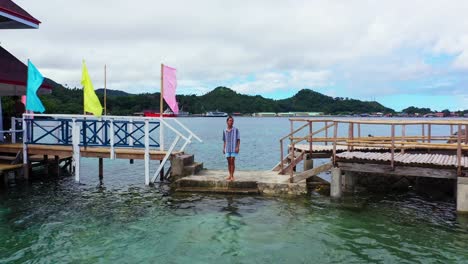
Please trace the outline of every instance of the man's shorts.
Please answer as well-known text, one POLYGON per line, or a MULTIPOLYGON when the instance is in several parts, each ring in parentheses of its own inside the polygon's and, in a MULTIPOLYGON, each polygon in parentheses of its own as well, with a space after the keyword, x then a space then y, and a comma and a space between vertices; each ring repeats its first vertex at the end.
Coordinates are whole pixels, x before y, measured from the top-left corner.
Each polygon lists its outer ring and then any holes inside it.
POLYGON ((226 158, 230 157, 234 157, 234 158, 238 156, 238 153, 234 152, 226 152, 225 154, 226 158))

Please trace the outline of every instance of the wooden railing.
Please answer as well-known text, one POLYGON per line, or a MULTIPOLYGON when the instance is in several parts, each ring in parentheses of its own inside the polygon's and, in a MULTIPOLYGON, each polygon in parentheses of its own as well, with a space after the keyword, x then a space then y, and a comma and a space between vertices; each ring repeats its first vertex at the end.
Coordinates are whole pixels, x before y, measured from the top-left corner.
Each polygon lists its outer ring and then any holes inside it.
POLYGON ((294 153, 296 144, 305 141, 309 143, 309 153, 313 153, 313 143, 318 143, 326 145, 333 144, 332 151, 332 155, 333 164, 336 164, 337 146, 345 146, 349 152, 360 148, 366 148, 370 149, 374 148, 387 149, 391 152, 391 168, 395 167, 394 155, 397 150, 404 154, 406 150, 414 149, 430 151, 433 150, 443 150, 456 152, 457 158, 457 171, 460 176, 462 168, 461 159, 464 151, 468 151, 468 119, 446 120, 369 120, 319 119, 313 119, 291 118, 290 123, 291 132, 280 139, 280 173, 284 174, 289 171, 291 180, 293 176, 293 168, 296 161, 294 153), (384 126, 389 128, 384 130, 384 135, 361 136, 361 125, 384 126), (435 126, 443 126, 444 135, 434 135, 433 130, 435 126), (417 126, 418 135, 407 135, 409 126, 417 126), (289 139, 288 157, 284 158, 284 140, 289 139), (310 128, 306 136, 296 136, 307 128, 310 128), (294 130, 294 123, 304 123, 298 128, 294 130), (286 169, 284 165, 288 158, 291 162, 286 169), (329 137, 328 133, 329 129, 333 129, 333 135, 329 137), (339 130, 340 128, 347 129, 347 133, 339 130), (398 137, 396 134, 397 129, 401 129, 398 137), (314 131, 312 129, 320 125, 318 129, 314 131), (326 135, 318 136, 319 132, 326 135))

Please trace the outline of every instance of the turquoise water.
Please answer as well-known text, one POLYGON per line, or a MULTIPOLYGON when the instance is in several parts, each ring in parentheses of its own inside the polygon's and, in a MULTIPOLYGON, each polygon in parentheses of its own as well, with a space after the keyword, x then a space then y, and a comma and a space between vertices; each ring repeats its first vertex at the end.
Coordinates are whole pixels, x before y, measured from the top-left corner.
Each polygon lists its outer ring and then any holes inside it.
MULTIPOLYGON (((173 193, 166 184, 144 187, 142 163, 137 161, 132 166, 126 161, 105 161, 104 185, 100 186, 97 174, 97 159, 83 159, 81 184, 76 184, 71 177, 37 180, 28 185, 13 185, 5 190, 0 190, 0 263, 296 263, 468 263, 468 218, 456 215, 453 197, 433 199, 413 193, 362 194, 337 201, 315 194, 294 198, 276 198, 257 196, 237 196, 173 193)), ((272 167, 279 156, 277 138, 290 130, 286 119, 267 119, 239 118, 235 121, 243 136, 238 166, 247 169, 267 169, 272 167), (265 158, 255 158, 254 153, 262 150, 265 158)), ((225 168, 224 160, 221 155, 221 131, 224 119, 191 119, 189 126, 202 136, 206 144, 191 145, 190 152, 196 153, 196 159, 204 161, 208 168, 225 168)))

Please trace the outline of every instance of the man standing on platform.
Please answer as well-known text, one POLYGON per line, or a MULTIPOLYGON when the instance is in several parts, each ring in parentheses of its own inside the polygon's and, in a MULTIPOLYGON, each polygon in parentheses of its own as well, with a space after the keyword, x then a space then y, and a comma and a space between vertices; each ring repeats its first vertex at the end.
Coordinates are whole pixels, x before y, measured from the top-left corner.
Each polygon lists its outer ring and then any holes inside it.
POLYGON ((227 159, 228 163, 229 176, 226 180, 232 181, 234 180, 235 162, 235 158, 238 155, 240 146, 240 134, 238 129, 233 126, 234 120, 232 116, 228 116, 227 121, 226 119, 227 124, 227 128, 223 132, 223 143, 224 141, 223 149, 223 153, 227 159))

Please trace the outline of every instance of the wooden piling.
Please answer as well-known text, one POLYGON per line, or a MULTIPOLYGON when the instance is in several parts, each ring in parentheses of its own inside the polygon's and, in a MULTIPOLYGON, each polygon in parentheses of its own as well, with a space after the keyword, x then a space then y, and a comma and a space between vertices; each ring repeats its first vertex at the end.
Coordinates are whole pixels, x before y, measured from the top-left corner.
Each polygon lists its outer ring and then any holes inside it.
MULTIPOLYGON (((161 168, 160 175, 160 180, 161 182, 164 181, 164 168, 161 168)), ((162 160, 161 159, 160 164, 162 164, 162 160)))
POLYGON ((333 142, 333 165, 336 165, 336 152, 337 138, 338 126, 338 122, 334 121, 336 122, 332 122, 334 123, 334 127, 333 142))
POLYGON ((422 136, 422 142, 425 143, 425 124, 422 124, 422 132, 421 130, 422 136))
POLYGON ((461 159, 462 155, 461 140, 461 133, 462 131, 461 124, 458 124, 457 142, 457 174, 458 176, 462 176, 462 172, 461 159))
POLYGON ((467 145, 468 143, 468 125, 465 125, 465 145, 467 145))
POLYGON ((59 176, 60 176, 60 159, 58 155, 55 155, 54 158, 54 164, 56 167, 56 175, 59 176))
POLYGON ((312 155, 312 151, 314 150, 312 150, 313 146, 312 139, 313 138, 312 134, 313 130, 312 126, 312 122, 309 121, 308 124, 309 122, 309 140, 308 138, 309 142, 309 151, 310 155, 312 155))
POLYGON ((428 126, 428 143, 431 143, 431 123, 429 123, 428 126))
POLYGON ((48 155, 43 155, 43 164, 45 169, 47 173, 48 176, 50 174, 50 170, 49 163, 48 155))
POLYGON ((99 180, 102 181, 103 179, 103 158, 99 158, 99 180))
MULTIPOLYGON (((328 138, 328 123, 329 122, 325 121, 325 138, 328 138)), ((328 145, 328 141, 325 141, 325 145, 328 145)))
POLYGON ((395 168, 394 163, 395 141, 395 126, 393 123, 391 126, 391 168, 393 169, 395 168))
MULTIPOLYGON (((406 126, 404 123, 402 126, 401 137, 401 141, 404 142, 405 142, 406 130, 406 126)), ((404 143, 402 143, 401 146, 401 153, 404 154, 405 152, 404 143)))

